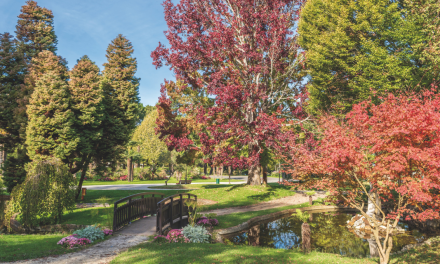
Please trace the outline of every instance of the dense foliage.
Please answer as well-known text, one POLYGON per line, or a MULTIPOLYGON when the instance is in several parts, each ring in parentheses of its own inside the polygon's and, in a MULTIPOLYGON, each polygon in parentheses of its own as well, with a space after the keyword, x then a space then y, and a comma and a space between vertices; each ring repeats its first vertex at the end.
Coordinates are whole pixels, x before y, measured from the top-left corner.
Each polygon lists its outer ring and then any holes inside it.
POLYGON ((402 217, 408 220, 415 219, 421 221, 440 219, 440 200, 438 194, 440 190, 440 123, 440 95, 428 92, 419 95, 378 97, 383 102, 376 106, 371 100, 354 105, 353 110, 345 116, 345 120, 338 120, 334 117, 328 116, 321 119, 318 126, 320 140, 315 145, 300 143, 297 138, 291 140, 289 146, 285 151, 288 170, 307 182, 309 185, 330 191, 332 198, 342 204, 356 208, 366 217, 371 224, 378 247, 381 263, 387 263, 392 246, 392 237, 390 237, 402 217), (386 232, 385 240, 380 240, 379 232, 386 232), (368 191, 365 184, 370 184, 368 191), (385 230, 380 231, 382 225, 385 230))
MULTIPOLYGON (((6 219, 10 219, 14 213, 20 213, 21 221, 26 228, 39 226, 44 224, 53 223, 60 223, 64 210, 72 210, 75 205, 74 201, 75 193, 76 180, 70 172, 68 167, 58 159, 51 158, 44 161, 34 161, 28 164, 28 173, 25 181, 13 189, 6 213, 6 219)), ((6 221, 6 225, 10 228, 10 222, 6 221)))
MULTIPOLYGON (((299 106, 294 103, 302 85, 302 76, 299 72, 301 59, 293 31, 302 1, 248 1, 244 0, 220 1, 183 0, 175 6, 171 0, 163 2, 168 29, 165 34, 172 47, 168 48, 161 44, 152 54, 155 66, 160 67, 164 64, 170 66, 176 76, 177 81, 182 83, 181 94, 186 89, 215 98, 215 104, 194 103, 187 107, 197 116, 196 121, 208 131, 199 133, 201 146, 194 146, 194 142, 187 137, 188 133, 174 135, 173 131, 163 130, 159 132, 168 136, 167 145, 185 148, 199 147, 207 155, 215 153, 210 161, 215 164, 231 165, 235 167, 249 167, 248 183, 254 185, 260 184, 260 156, 267 144, 280 134, 280 126, 286 118, 293 118, 292 111, 299 106)), ((172 103, 167 96, 166 86, 164 86, 159 103, 167 106, 172 103)))
POLYGON ((430 38, 430 33, 423 29, 424 25, 418 21, 418 17, 423 15, 422 11, 414 12, 407 3, 416 1, 372 0, 350 1, 342 0, 310 0, 304 5, 298 27, 299 42, 307 57, 307 70, 312 80, 307 85, 309 96, 309 110, 315 114, 319 114, 323 111, 330 111, 338 113, 345 113, 350 110, 353 104, 366 100, 371 96, 378 95, 384 96, 389 92, 415 91, 430 85, 436 75, 431 66, 433 62, 422 58, 430 38))

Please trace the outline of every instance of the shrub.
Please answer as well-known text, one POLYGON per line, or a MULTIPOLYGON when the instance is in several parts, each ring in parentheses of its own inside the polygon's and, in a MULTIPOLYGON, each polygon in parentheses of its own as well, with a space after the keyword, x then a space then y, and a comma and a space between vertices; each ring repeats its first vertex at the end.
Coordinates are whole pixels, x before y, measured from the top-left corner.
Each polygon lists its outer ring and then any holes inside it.
POLYGON ((188 238, 187 238, 182 234, 182 230, 180 229, 173 229, 169 231, 166 237, 169 241, 171 243, 188 243, 190 242, 188 238))
POLYGON ((192 243, 209 243, 211 235, 209 233, 204 226, 192 226, 188 225, 182 229, 182 234, 192 243))
POLYGON ((71 249, 75 247, 76 246, 83 246, 91 243, 91 241, 89 239, 85 238, 77 238, 79 237, 75 234, 74 234, 67 237, 61 239, 57 244, 60 245, 65 246, 71 249))
POLYGON ((105 233, 99 228, 95 226, 90 226, 83 229, 77 230, 73 233, 75 234, 80 238, 86 238, 90 240, 92 242, 98 239, 104 239, 105 233))
POLYGON ((217 226, 219 224, 218 220, 214 218, 202 217, 198 219, 197 218, 196 224, 200 226, 208 227, 217 226))
POLYGON ((104 178, 100 178, 99 181, 114 181, 112 178, 108 177, 102 177, 104 178))
POLYGON ((113 231, 109 229, 104 229, 103 231, 105 236, 108 236, 113 234, 113 231))
POLYGON ((128 177, 127 175, 124 175, 120 177, 119 180, 124 181, 126 181, 128 177))
MULTIPOLYGON (((26 227, 33 227, 49 223, 60 223, 62 215, 65 210, 73 210, 75 207, 75 202, 76 178, 70 173, 69 168, 58 159, 53 158, 43 161, 32 161, 26 168, 28 173, 24 182, 13 189, 10 201, 6 210, 6 219, 10 219, 14 213, 21 213, 22 224, 26 227)), ((5 221, 9 228, 10 230, 10 221, 5 221)))

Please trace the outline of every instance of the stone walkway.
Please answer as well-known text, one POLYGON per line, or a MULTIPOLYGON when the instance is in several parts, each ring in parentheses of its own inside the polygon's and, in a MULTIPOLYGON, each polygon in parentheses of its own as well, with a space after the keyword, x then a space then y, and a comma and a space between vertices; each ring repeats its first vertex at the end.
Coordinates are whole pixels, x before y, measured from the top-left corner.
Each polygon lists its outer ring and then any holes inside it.
POLYGON ((156 217, 149 217, 133 222, 130 226, 126 227, 119 231, 112 237, 103 242, 99 243, 81 251, 61 255, 23 261, 0 263, 1 264, 6 264, 10 263, 19 264, 44 264, 48 263, 55 264, 84 264, 82 263, 91 264, 106 264, 111 262, 117 255, 131 247, 147 241, 149 236, 155 235, 156 227, 156 217))
MULTIPOLYGON (((77 264, 90 263, 105 264, 114 259, 117 255, 131 247, 147 241, 149 236, 155 235, 156 227, 156 217, 149 217, 133 222, 130 226, 126 227, 115 233, 113 237, 105 241, 78 252, 24 261, 1 263, 0 264, 14 263, 15 264, 44 264, 48 263, 55 264, 77 264)), ((264 210, 291 205, 301 204, 309 201, 309 197, 298 193, 293 196, 286 197, 279 199, 248 206, 220 209, 204 212, 202 213, 215 213, 221 215, 244 212, 264 210)), ((313 198, 314 200, 325 197, 325 194, 316 194, 313 198)))

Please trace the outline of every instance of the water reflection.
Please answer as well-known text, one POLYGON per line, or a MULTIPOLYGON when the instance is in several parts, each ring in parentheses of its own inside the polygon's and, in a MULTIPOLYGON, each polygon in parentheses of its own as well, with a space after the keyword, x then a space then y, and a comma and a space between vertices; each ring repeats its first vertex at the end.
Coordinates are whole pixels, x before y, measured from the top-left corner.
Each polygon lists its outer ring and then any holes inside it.
MULTIPOLYGON (((312 250, 323 252, 339 254, 346 256, 362 258, 370 256, 370 243, 366 240, 358 237, 346 229, 346 222, 352 218, 353 214, 333 212, 326 213, 319 213, 313 214, 313 217, 309 219, 312 233, 312 250)), ((236 244, 241 244, 286 249, 297 248, 301 246, 301 222, 297 219, 291 216, 268 222, 264 222, 254 226, 247 231, 237 235, 224 237, 236 244)), ((429 237, 414 230, 393 238, 393 252, 400 250, 403 246, 416 243, 424 240, 429 237)), ((401 225, 402 228, 407 229, 407 225, 401 225)))

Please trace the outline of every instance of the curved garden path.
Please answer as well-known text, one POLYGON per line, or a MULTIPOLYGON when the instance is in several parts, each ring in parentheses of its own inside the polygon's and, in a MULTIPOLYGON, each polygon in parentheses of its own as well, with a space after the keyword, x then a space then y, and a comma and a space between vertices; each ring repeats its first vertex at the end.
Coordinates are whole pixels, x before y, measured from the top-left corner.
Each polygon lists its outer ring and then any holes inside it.
MULTIPOLYGON (((149 236, 155 235, 156 227, 156 217, 148 217, 134 222, 130 225, 115 233, 114 236, 102 242, 80 251, 61 255, 29 260, 3 263, 0 264, 14 263, 27 264, 43 264, 47 263, 56 264, 73 264, 94 263, 103 264, 111 262, 118 254, 134 246, 147 241, 149 236)), ((308 197, 297 192, 294 196, 286 197, 280 199, 264 202, 249 206, 238 207, 234 207, 209 211, 202 213, 216 213, 217 215, 264 210, 291 205, 301 204, 309 201, 308 197)), ((325 194, 321 193, 314 196, 314 200, 320 198, 325 197, 325 194)))

